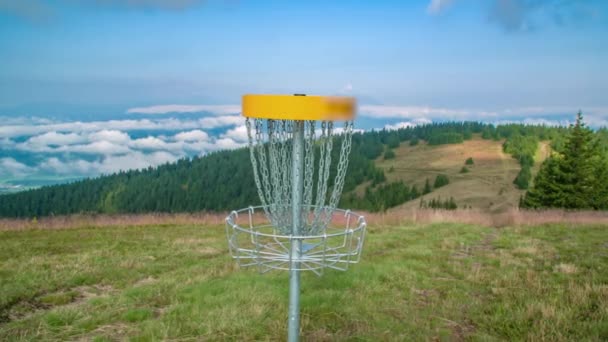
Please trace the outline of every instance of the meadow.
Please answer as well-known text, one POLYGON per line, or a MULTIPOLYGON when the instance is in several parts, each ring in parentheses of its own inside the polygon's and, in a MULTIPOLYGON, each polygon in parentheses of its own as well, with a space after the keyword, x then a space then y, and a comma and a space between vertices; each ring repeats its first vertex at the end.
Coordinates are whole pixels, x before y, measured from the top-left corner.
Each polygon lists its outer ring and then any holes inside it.
MULTIPOLYGON (((305 341, 500 340, 539 340, 552 341, 608 339, 608 232, 606 225, 584 225, 562 224, 493 228, 470 224, 446 223, 386 224, 370 224, 362 261, 347 272, 327 271, 321 278, 309 273, 303 276, 301 337, 305 341)), ((287 273, 259 275, 253 270, 240 270, 228 256, 223 225, 182 222, 177 224, 135 225, 9 230, 0 231, 0 340, 84 340, 103 341, 124 340, 141 341, 164 340, 184 341, 217 340, 283 340, 285 336, 287 305, 287 273)))
MULTIPOLYGON (((412 184, 417 186, 419 190, 423 190, 426 178, 432 184, 436 176, 440 174, 448 176, 450 183, 423 196, 424 199, 439 198, 447 199, 453 197, 461 209, 466 206, 492 213, 508 211, 518 207, 520 197, 526 192, 518 189, 512 184, 521 168, 517 160, 503 151, 503 141, 486 140, 476 137, 459 144, 452 144, 433 146, 426 143, 420 143, 415 146, 410 146, 404 142, 394 150, 396 157, 385 161, 381 156, 376 161, 376 165, 385 172, 388 182, 402 180, 407 184, 412 184), (461 170, 468 158, 472 158, 474 165, 467 165, 468 172, 462 174, 461 170)), ((541 163, 548 155, 550 149, 547 141, 540 143, 536 157, 537 162, 532 171, 535 175, 541 163)), ((397 208, 415 208, 419 207, 420 200, 412 200, 401 205, 397 208)), ((362 187, 358 190, 362 193, 362 187)))

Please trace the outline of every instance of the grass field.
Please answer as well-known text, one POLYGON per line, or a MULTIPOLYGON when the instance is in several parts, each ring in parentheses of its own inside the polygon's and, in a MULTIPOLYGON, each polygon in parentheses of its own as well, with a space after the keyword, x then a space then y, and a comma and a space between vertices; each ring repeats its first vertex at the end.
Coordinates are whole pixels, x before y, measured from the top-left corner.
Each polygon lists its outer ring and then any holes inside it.
MULTIPOLYGON (((423 142, 415 146, 409 146, 406 141, 399 148, 395 149, 396 158, 387 160, 380 157, 375 163, 386 172, 387 181, 402 180, 409 184, 415 184, 421 191, 427 178, 432 184, 437 174, 446 174, 449 178, 451 183, 446 186, 435 190, 424 197, 428 199, 440 197, 446 199, 453 197, 459 207, 470 206, 476 209, 491 212, 502 212, 518 207, 520 197, 525 192, 516 188, 513 182, 521 168, 518 162, 509 155, 503 152, 502 141, 485 140, 476 135, 472 140, 465 141, 461 144, 455 144, 431 146, 423 142), (459 173, 469 157, 473 158, 475 165, 467 165, 469 173, 459 173)), ((546 142, 539 144, 539 149, 536 156, 537 166, 533 171, 536 172, 541 161, 547 157, 549 148, 546 142)), ((419 199, 404 204, 396 209, 419 207, 419 199)))
MULTIPOLYGON (((397 227, 370 227, 362 262, 345 273, 330 271, 320 278, 310 274, 303 275, 302 312, 302 338, 307 341, 342 340, 548 340, 608 340, 608 231, 605 226, 549 226, 499 229, 457 224, 435 224, 397 227)), ((284 340, 286 327, 287 297, 287 275, 279 273, 260 275, 251 270, 239 270, 228 256, 222 226, 165 225, 146 227, 120 227, 9 231, 0 232, 0 340, 204 340, 284 340)))

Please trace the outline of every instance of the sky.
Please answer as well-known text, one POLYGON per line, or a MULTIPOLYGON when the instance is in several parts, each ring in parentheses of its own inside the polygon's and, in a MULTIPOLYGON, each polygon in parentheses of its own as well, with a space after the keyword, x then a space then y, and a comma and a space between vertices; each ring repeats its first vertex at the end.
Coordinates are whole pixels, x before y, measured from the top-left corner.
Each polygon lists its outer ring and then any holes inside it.
POLYGON ((359 127, 369 129, 450 120, 477 120, 489 122, 567 123, 580 108, 593 127, 608 125, 608 0, 435 0, 399 1, 282 1, 123 0, 0 0, 0 184, 51 175, 73 177, 113 172, 120 169, 142 167, 243 144, 244 125, 238 120, 240 97, 246 93, 297 93, 356 96, 359 103, 359 127), (189 141, 177 136, 190 132, 189 141))

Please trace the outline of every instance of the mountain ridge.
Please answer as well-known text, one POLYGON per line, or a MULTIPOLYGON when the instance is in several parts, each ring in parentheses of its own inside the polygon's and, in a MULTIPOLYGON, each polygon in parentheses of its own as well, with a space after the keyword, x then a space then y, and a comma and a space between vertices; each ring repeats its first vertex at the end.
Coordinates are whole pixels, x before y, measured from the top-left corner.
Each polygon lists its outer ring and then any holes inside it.
MULTIPOLYGON (((120 172, 116 174, 81 180, 67 184, 49 186, 0 196, 0 217, 34 217, 80 213, 119 213, 227 211, 259 203, 253 179, 248 149, 242 149, 221 151, 152 168, 120 172)), ((396 152, 395 162, 401 161, 410 162, 401 151, 419 151, 415 157, 417 161, 439 158, 438 151, 456 146, 464 147, 471 146, 472 142, 481 142, 499 151, 508 141, 512 151, 509 155, 526 155, 525 161, 535 157, 524 154, 537 150, 538 141, 556 141, 565 128, 516 124, 494 126, 477 122, 449 122, 422 125, 394 130, 384 130, 355 133, 352 138, 352 147, 343 195, 340 206, 371 211, 380 211, 395 207, 424 195, 421 184, 433 172, 432 165, 425 165, 418 173, 427 175, 423 178, 395 177, 395 172, 384 159, 396 152)), ((469 156, 463 154, 457 162, 462 165, 469 156)), ((336 170, 332 169, 329 182, 331 187, 336 170)), ((516 159, 510 158, 510 163, 522 162, 520 156, 516 159)), ((338 151, 334 150, 333 161, 337 160, 338 151)), ((513 174, 501 180, 508 183, 513 174)), ((518 173, 514 165, 511 172, 518 173)))

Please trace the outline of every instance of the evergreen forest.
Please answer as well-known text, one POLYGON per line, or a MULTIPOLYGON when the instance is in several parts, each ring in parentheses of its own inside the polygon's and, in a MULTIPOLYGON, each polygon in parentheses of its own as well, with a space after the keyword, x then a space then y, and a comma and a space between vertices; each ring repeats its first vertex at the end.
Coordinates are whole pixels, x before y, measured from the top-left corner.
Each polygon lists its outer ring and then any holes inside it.
MULTIPOLYGON (((426 182, 422 190, 401 181, 388 182, 384 170, 375 165, 375 160, 395 158, 394 150, 402 144, 413 147, 423 141, 430 146, 461 143, 475 136, 503 142, 503 149, 520 163, 521 170, 514 182, 519 189, 530 189, 520 202, 523 207, 530 208, 556 207, 606 209, 608 194, 606 177, 608 168, 606 160, 608 135, 605 129, 593 131, 585 126, 579 113, 576 125, 569 127, 515 124, 495 125, 476 122, 453 122, 428 124, 391 130, 376 130, 354 134, 346 179, 340 207, 370 211, 382 211, 420 197, 450 182, 447 176, 440 175, 426 182), (532 179, 532 168, 535 162, 535 155, 540 141, 550 141, 553 153, 543 164, 536 183, 532 179), (555 196, 554 187, 559 188, 555 196)), ((85 179, 66 184, 49 186, 0 196, 0 217, 35 217, 81 213, 118 213, 224 211, 255 205, 259 202, 253 179, 248 148, 216 152, 159 166, 85 179)), ((333 161, 337 160, 338 149, 334 149, 333 161)), ((335 169, 329 179, 331 188, 335 169)))

